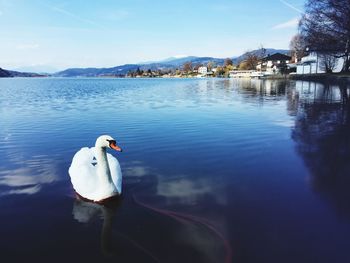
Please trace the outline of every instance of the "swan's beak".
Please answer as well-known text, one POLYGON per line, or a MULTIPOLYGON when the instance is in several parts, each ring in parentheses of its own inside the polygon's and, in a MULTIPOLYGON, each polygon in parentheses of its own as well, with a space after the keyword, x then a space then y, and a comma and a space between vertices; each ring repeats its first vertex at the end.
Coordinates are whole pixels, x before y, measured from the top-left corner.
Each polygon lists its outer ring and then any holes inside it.
POLYGON ((110 147, 115 150, 119 152, 122 152, 122 149, 118 146, 115 144, 111 144, 110 147))

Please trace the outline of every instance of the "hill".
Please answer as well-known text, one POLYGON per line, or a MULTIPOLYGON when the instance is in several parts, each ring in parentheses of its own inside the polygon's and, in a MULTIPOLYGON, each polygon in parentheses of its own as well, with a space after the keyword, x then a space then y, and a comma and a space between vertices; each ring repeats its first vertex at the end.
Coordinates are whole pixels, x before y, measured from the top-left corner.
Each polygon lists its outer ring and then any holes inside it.
POLYGON ((136 71, 139 67, 140 69, 140 65, 134 64, 125 64, 127 65, 123 65, 110 68, 73 68, 58 72, 54 74, 53 75, 53 76, 58 77, 92 77, 108 75, 122 76, 126 75, 129 71, 136 71))
POLYGON ((43 77, 47 75, 43 75, 35 73, 20 72, 16 71, 7 70, 0 68, 0 77, 43 77))
POLYGON ((1 68, 0 69, 0 77, 11 77, 11 75, 8 71, 1 68))
MULTIPOLYGON (((264 52, 262 49, 256 49, 258 50, 249 51, 237 57, 233 57, 232 59, 234 64, 237 65, 244 60, 245 60, 248 55, 255 55, 259 57, 260 57, 264 56, 263 52, 264 52)), ((277 49, 267 48, 265 51, 265 56, 268 56, 277 53, 286 54, 284 55, 289 55, 290 51, 288 50, 281 49, 277 49)))

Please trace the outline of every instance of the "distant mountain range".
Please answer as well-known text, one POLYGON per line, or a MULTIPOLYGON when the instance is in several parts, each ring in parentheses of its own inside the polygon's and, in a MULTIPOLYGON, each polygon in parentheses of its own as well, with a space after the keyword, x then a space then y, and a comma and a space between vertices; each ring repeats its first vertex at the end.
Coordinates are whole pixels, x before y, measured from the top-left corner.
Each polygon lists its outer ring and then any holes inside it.
POLYGON ((60 70, 56 68, 49 65, 42 64, 40 65, 34 65, 22 67, 16 68, 12 70, 14 70, 18 72, 24 72, 29 73, 34 72, 40 74, 51 74, 59 71, 60 70))
POLYGON ((36 73, 32 73, 22 72, 7 70, 0 68, 0 77, 41 77, 46 76, 41 74, 36 73))
MULTIPOLYGON (((219 66, 224 64, 225 58, 203 57, 189 56, 176 58, 177 57, 169 58, 164 60, 153 62, 149 62, 134 64, 127 64, 109 68, 71 68, 51 74, 51 76, 58 77, 93 77, 113 75, 118 76, 125 76, 128 72, 132 72, 138 69, 146 71, 149 70, 155 71, 158 70, 172 70, 181 68, 186 62, 191 62, 193 66, 200 65, 200 64, 205 65, 209 62, 213 62, 214 64, 219 66)), ((26 73, 14 71, 5 70, 0 68, 0 77, 31 77, 42 76, 41 74, 33 73, 26 73)), ((235 57, 231 57, 234 64, 238 64, 245 59, 248 53, 260 56, 262 56, 262 49, 257 49, 246 53, 240 56, 235 57)), ((276 49, 269 48, 265 50, 265 56, 270 55, 276 53, 288 54, 290 50, 276 49)))

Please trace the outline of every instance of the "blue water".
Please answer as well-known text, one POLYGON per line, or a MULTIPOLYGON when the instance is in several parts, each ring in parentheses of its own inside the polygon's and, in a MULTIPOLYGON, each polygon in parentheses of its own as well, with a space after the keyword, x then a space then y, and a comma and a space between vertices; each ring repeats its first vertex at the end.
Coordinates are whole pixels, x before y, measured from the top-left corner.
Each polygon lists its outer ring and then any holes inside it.
POLYGON ((350 262, 350 120, 350 87, 345 84, 289 81, 213 79, 33 79, 0 79, 0 262, 286 262, 350 262), (119 160, 123 174, 123 197, 105 207, 76 199, 67 173, 73 156, 80 148, 93 145, 100 134, 109 134, 115 138, 124 151, 120 153, 112 152, 119 160))

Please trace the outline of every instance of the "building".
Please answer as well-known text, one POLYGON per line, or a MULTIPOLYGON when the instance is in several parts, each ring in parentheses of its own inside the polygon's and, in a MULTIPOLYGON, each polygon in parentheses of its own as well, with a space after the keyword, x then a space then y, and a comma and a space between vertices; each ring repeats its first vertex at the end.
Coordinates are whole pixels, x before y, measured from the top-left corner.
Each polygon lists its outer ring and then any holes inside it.
POLYGON ((279 53, 275 53, 275 54, 267 56, 260 61, 257 66, 257 70, 262 71, 263 71, 269 74, 273 74, 280 73, 287 68, 287 64, 291 61, 291 57, 284 54, 279 53))
POLYGON ((337 58, 326 53, 321 53, 316 51, 312 51, 306 56, 302 58, 300 62, 297 63, 297 67, 296 74, 315 74, 326 73, 326 63, 329 63, 328 67, 331 67, 332 72, 337 73, 341 71, 343 67, 344 63, 344 58, 337 58))
POLYGON ((201 75, 205 75, 203 76, 207 75, 208 71, 207 67, 203 66, 202 66, 198 68, 198 73, 201 75))

